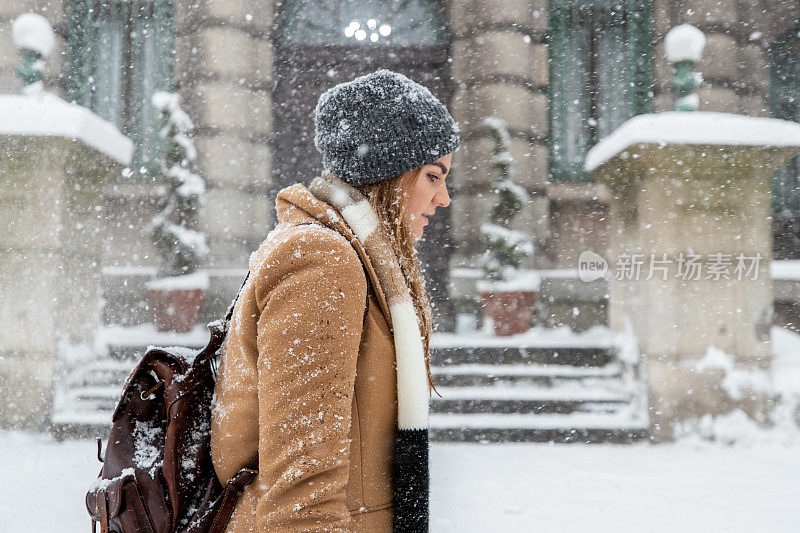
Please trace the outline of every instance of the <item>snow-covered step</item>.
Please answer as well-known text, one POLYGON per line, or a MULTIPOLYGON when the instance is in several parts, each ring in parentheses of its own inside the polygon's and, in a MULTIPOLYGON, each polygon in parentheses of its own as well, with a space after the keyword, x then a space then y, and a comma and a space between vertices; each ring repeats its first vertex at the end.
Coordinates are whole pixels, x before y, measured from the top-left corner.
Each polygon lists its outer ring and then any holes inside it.
POLYGON ((109 371, 104 371, 96 369, 86 369, 81 372, 76 372, 69 376, 65 382, 71 387, 81 387, 92 386, 101 383, 118 386, 121 389, 134 366, 123 370, 109 371))
POLYGON ((606 382, 616 380, 621 377, 621 368, 617 362, 612 362, 602 366, 543 365, 531 364, 467 364, 440 366, 432 366, 431 371, 437 385, 448 386, 488 386, 498 384, 509 385, 554 386, 561 383, 579 382, 590 384, 601 385, 606 382))
POLYGON ((587 366, 604 366, 613 359, 614 339, 612 332, 606 327, 596 326, 582 333, 576 333, 566 326, 557 328, 545 328, 537 327, 518 335, 499 337, 480 332, 469 334, 436 333, 431 338, 432 364, 439 366, 458 364, 501 364, 524 363, 587 366))
POLYGON ((435 396, 433 401, 475 399, 501 401, 504 400, 516 400, 539 401, 543 402, 557 400, 626 402, 630 398, 622 391, 596 388, 589 388, 578 386, 551 388, 512 387, 491 386, 487 387, 436 387, 443 398, 435 396))
POLYGON ((431 436, 431 440, 442 442, 452 441, 467 442, 516 442, 527 441, 544 442, 548 441, 565 442, 628 442, 648 438, 648 422, 629 409, 613 413, 530 414, 454 414, 432 413, 429 420, 431 436))
MULTIPOLYGON (((57 433, 65 433, 74 426, 82 426, 86 427, 95 426, 96 430, 97 436, 107 433, 110 429, 111 425, 111 416, 113 411, 103 411, 87 409, 77 409, 69 411, 62 411, 54 414, 52 421, 53 425, 57 428, 57 433)), ((73 434, 73 431, 68 432, 73 434)))
POLYGON ((525 429, 556 429, 562 427, 566 424, 575 428, 584 427, 594 427, 604 429, 618 428, 622 426, 635 427, 643 427, 646 423, 629 410, 604 415, 579 413, 574 413, 562 415, 529 415, 516 413, 508 414, 431 414, 429 418, 429 427, 438 429, 455 427, 472 429, 479 428, 506 429, 520 428, 525 429))
POLYGON ((70 390, 60 396, 56 404, 55 414, 57 414, 62 411, 94 411, 107 413, 110 423, 110 416, 116 406, 120 391, 115 394, 110 394, 102 395, 96 394, 76 393, 70 390))
POLYGON ((120 359, 109 357, 103 358, 96 358, 84 364, 80 367, 80 370, 87 371, 94 371, 106 373, 111 372, 130 372, 138 362, 138 360, 126 359, 120 359))
POLYGON ((184 333, 157 331, 153 324, 148 323, 134 326, 127 326, 111 325, 100 328, 97 333, 96 344, 119 348, 124 347, 135 349, 145 349, 149 346, 186 346, 196 348, 201 348, 207 343, 210 335, 206 326, 198 324, 191 331, 184 333))
POLYGON ((604 389, 593 389, 577 386, 553 388, 505 387, 491 386, 487 387, 437 387, 443 398, 435 397, 431 400, 431 413, 521 413, 525 414, 587 412, 611 412, 628 403, 630 396, 620 391, 604 389))
POLYGON ((99 385, 118 386, 121 388, 130 373, 138 362, 138 359, 116 359, 108 358, 85 362, 71 369, 68 375, 62 377, 62 383, 71 388, 99 385))
POLYGON ((107 325, 99 329, 95 341, 96 346, 111 358, 123 361, 137 360, 152 346, 178 346, 199 349, 206 345, 210 335, 206 325, 197 324, 191 331, 184 333, 157 331, 153 324, 141 324, 134 326, 107 325))
POLYGON ((89 400, 94 399, 111 399, 116 400, 120 395, 122 391, 122 386, 108 385, 93 385, 74 388, 70 390, 72 396, 78 399, 85 399, 89 400))
POLYGON ((459 348, 463 347, 496 348, 522 347, 527 348, 612 348, 614 344, 614 335, 608 327, 598 325, 580 333, 573 332, 567 325, 554 328, 535 327, 521 334, 506 336, 496 336, 484 331, 478 331, 467 334, 463 334, 439 332, 434 333, 431 340, 432 347, 439 348, 459 348))
POLYGON ((531 365, 469 364, 440 366, 432 367, 432 373, 437 374, 484 374, 500 376, 540 376, 568 378, 597 377, 619 376, 621 369, 617 361, 601 367, 589 366, 590 367, 559 365, 531 365))
POLYGON ((613 360, 613 348, 600 346, 592 347, 585 346, 573 347, 517 346, 464 346, 460 347, 434 346, 431 353, 431 365, 442 366, 473 364, 495 364, 499 365, 512 364, 570 365, 579 366, 604 366, 613 360))

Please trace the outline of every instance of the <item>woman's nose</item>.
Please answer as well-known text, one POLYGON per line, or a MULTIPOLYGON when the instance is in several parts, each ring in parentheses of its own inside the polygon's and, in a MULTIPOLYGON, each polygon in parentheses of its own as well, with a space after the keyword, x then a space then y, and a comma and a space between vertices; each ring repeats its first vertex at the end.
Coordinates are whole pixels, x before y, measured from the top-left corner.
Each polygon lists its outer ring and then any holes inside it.
POLYGON ((443 186, 441 191, 436 195, 439 199, 438 204, 444 207, 448 207, 450 204, 450 200, 449 193, 446 186, 443 186))

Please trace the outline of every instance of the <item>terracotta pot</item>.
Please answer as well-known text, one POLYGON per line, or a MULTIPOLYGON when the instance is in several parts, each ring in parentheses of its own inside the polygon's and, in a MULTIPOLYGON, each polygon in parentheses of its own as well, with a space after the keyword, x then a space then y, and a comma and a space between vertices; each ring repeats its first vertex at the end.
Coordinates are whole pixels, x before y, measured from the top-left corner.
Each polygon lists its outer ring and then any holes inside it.
POLYGON ((148 288, 149 303, 155 314, 155 323, 157 331, 171 331, 183 333, 190 331, 198 322, 206 294, 206 290, 197 288, 188 289, 156 289, 148 288))
POLYGON ((480 292, 485 315, 493 320, 495 336, 507 336, 522 333, 529 330, 532 324, 532 310, 536 293, 532 291, 493 291, 489 292, 480 292))

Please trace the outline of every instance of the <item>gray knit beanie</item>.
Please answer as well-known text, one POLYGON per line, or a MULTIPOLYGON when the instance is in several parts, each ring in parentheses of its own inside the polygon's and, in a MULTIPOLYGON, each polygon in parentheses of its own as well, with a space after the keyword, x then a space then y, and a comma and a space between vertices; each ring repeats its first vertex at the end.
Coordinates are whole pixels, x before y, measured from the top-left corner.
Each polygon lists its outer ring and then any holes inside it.
POLYGON ((315 133, 314 144, 322 156, 323 166, 351 185, 359 186, 385 181, 402 173, 431 163, 456 150, 460 143, 459 128, 443 104, 425 87, 400 74, 387 69, 380 69, 374 72, 334 86, 320 96, 314 114, 315 133))

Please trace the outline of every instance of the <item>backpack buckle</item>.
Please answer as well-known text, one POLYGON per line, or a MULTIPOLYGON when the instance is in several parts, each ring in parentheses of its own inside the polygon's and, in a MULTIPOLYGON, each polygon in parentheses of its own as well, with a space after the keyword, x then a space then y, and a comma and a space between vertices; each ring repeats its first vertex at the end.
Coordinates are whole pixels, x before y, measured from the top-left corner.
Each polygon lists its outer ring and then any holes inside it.
POLYGON ((155 391, 165 384, 164 380, 161 380, 148 390, 140 392, 140 396, 143 401, 151 400, 155 392, 155 391))

